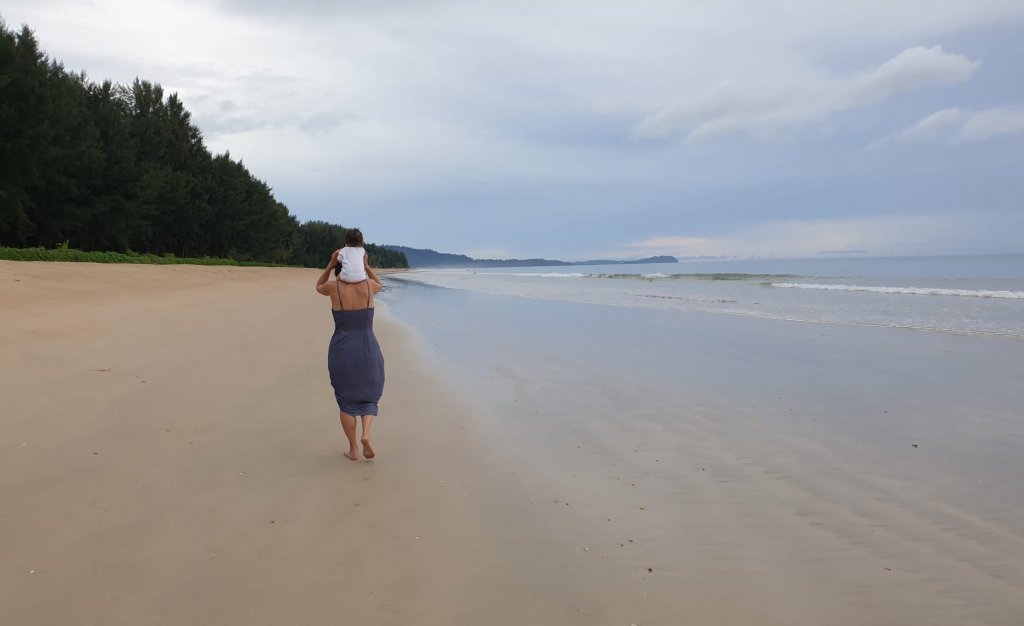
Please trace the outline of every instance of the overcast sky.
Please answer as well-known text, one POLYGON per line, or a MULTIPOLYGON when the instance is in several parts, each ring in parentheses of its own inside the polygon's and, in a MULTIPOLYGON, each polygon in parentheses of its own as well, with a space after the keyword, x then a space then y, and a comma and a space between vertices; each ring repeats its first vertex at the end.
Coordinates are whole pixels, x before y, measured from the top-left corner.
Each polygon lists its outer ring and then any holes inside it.
POLYGON ((1024 0, 822 0, 690 2, 519 0, 505 2, 258 0, 83 1, 7 0, 1 14, 10 27, 30 24, 47 53, 96 80, 130 81, 139 75, 180 94, 212 150, 240 158, 301 220, 320 219, 362 228, 369 240, 489 257, 536 256, 570 259, 653 255, 806 256, 860 249, 879 255, 1024 251, 1024 0))

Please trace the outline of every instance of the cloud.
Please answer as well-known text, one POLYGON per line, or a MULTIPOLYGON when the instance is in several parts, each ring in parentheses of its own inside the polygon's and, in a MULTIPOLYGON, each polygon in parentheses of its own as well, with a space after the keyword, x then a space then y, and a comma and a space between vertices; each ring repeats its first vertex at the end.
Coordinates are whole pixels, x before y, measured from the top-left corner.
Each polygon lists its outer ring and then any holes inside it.
POLYGON ((627 244, 627 248, 658 251, 671 251, 689 256, 709 253, 716 245, 716 241, 708 238, 680 236, 661 236, 627 244))
MULTIPOLYGON (((920 144, 914 157, 887 162, 858 154, 865 142, 904 125, 885 121, 908 103, 935 112, 955 95, 957 104, 1024 101, 1015 63, 1024 22, 1022 0, 789 0, 779 3, 738 0, 636 0, 626 3, 603 0, 395 0, 296 0, 285 3, 268 0, 6 0, 2 12, 9 25, 30 23, 48 54, 96 78, 127 82, 141 76, 179 93, 212 148, 242 159, 300 218, 345 220, 358 208, 358 223, 392 241, 456 250, 481 246, 506 249, 512 256, 554 256, 552 250, 594 258, 619 242, 664 234, 695 235, 683 248, 721 247, 722 238, 707 236, 758 222, 928 210, 1020 207, 1021 181, 996 141, 990 153, 945 157, 920 144), (830 128, 838 120, 829 142, 627 141, 642 119, 649 137, 786 137, 830 128), (979 173, 967 180, 949 174, 963 170, 968 156, 979 173), (954 95, 928 86, 961 83, 954 95)), ((964 127, 965 136, 980 136, 1003 124, 984 119, 964 127)), ((850 248, 822 241, 810 251, 850 248)), ((739 253, 758 242, 746 240, 729 245, 739 253)), ((989 225, 997 236, 1006 230, 1001 223, 989 225)))
POLYGON ((760 139, 768 139, 825 122, 834 113, 862 108, 884 101, 899 93, 929 86, 963 82, 975 73, 981 64, 962 55, 945 53, 940 46, 908 48, 878 67, 844 76, 809 74, 796 81, 780 82, 776 76, 764 82, 755 78, 724 83, 702 96, 680 101, 645 117, 634 129, 633 136, 640 139, 661 139, 680 133, 685 134, 687 141, 698 141, 729 134, 741 134, 760 139))
POLYGON ((620 256, 665 254, 680 257, 709 256, 751 257, 792 256, 818 256, 827 251, 865 250, 874 255, 909 253, 920 254, 944 253, 949 251, 974 252, 984 250, 1019 251, 1020 245, 1016 234, 1018 228, 1024 227, 1024 216, 1018 212, 993 213, 988 217, 1002 224, 1013 233, 993 233, 986 221, 968 213, 945 212, 817 220, 789 220, 760 223, 721 236, 661 236, 629 243, 611 253, 620 256))
POLYGON ((893 141, 915 141, 954 144, 986 140, 1000 135, 1024 132, 1024 104, 1012 104, 976 111, 951 108, 940 110, 924 118, 910 127, 869 144, 865 150, 873 151, 893 141))
POLYGON ((362 116, 331 109, 325 109, 320 111, 296 113, 285 113, 255 108, 243 109, 231 101, 222 101, 215 110, 206 111, 201 109, 195 118, 207 139, 215 139, 224 136, 271 129, 288 129, 312 134, 329 133, 346 124, 363 122, 362 116))
POLYGON ((230 12, 249 15, 268 15, 275 18, 305 19, 314 20, 341 15, 360 15, 384 13, 413 7, 424 4, 439 4, 438 0, 433 0, 429 3, 425 0, 390 0, 383 2, 376 0, 291 0, 284 2, 277 0, 221 0, 216 4, 230 12))

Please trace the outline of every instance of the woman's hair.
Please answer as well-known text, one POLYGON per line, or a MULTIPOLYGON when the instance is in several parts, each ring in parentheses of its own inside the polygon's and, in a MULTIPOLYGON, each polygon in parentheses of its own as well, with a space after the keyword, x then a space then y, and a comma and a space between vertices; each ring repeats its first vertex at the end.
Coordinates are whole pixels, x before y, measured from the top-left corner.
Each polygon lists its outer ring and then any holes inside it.
POLYGON ((356 228, 352 228, 347 230, 345 237, 345 244, 350 246, 359 247, 364 245, 364 241, 363 236, 360 230, 356 228))
POLYGON ((341 263, 337 263, 334 267, 333 271, 336 278, 339 276, 342 269, 341 263))

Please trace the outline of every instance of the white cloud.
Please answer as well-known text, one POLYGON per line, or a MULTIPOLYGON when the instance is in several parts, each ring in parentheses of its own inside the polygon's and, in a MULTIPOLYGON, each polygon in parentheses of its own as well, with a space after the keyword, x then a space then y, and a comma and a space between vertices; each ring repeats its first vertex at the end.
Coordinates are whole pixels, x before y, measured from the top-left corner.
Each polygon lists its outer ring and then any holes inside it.
POLYGON ((764 81, 753 79, 723 83, 705 95, 680 101, 644 118, 633 132, 636 138, 663 138, 679 133, 685 134, 688 141, 696 141, 738 132, 756 138, 769 138, 825 122, 833 113, 865 107, 885 100, 898 93, 928 86, 962 82, 971 77, 980 65, 964 56, 944 52, 940 46, 908 48, 876 68, 844 76, 807 74, 796 80, 781 83, 776 76, 764 81))
POLYGON ((873 151, 890 142, 903 141, 919 141, 952 144, 985 140, 1000 135, 1024 132, 1024 104, 1012 104, 976 111, 951 108, 940 110, 924 118, 910 127, 871 143, 867 146, 866 151, 873 151))
POLYGON ((960 129, 959 136, 960 141, 975 141, 987 139, 998 135, 1005 134, 1024 132, 1024 105, 1018 105, 995 107, 969 115, 960 129))
POLYGON ((947 253, 951 251, 970 252, 985 250, 1015 251, 1020 249, 1019 238, 1015 235, 1024 224, 1024 216, 1018 212, 1003 212, 989 216, 1004 226, 1001 233, 994 233, 986 222, 969 213, 932 213, 823 220, 794 220, 762 223, 724 236, 704 237, 685 236, 673 237, 662 236, 629 243, 610 253, 622 257, 663 254, 681 257, 704 256, 751 257, 793 256, 815 256, 827 251, 863 250, 872 255, 947 253))
MULTIPOLYGON (((500 0, 296 1, 245 0, 6 0, 1 13, 9 25, 31 24, 45 51, 95 78, 129 82, 138 75, 179 93, 213 149, 242 159, 299 217, 335 219, 334 211, 360 209, 360 224, 427 244, 449 232, 452 249, 485 246, 512 250, 539 229, 562 238, 557 249, 610 247, 619 230, 590 228, 592 241, 567 242, 561 232, 573 217, 613 225, 627 219, 658 224, 659 232, 682 232, 682 225, 718 232, 732 222, 776 219, 778 212, 759 195, 766 188, 783 198, 805 193, 807 202, 784 213, 788 216, 839 215, 855 211, 856 198, 834 196, 834 188, 862 188, 874 198, 886 197, 879 189, 906 184, 898 198, 871 205, 872 212, 902 212, 914 202, 922 160, 903 159, 892 172, 849 151, 842 124, 835 142, 741 145, 730 142, 630 144, 628 135, 646 115, 652 130, 697 138, 725 134, 765 137, 826 128, 839 111, 861 109, 859 133, 889 112, 877 104, 912 89, 964 80, 976 70, 978 58, 958 56, 986 36, 1004 37, 985 47, 986 81, 972 80, 956 93, 980 102, 994 81, 1013 80, 1012 47, 997 45, 1022 33, 1024 3, 1020 0, 790 0, 781 3, 743 0, 500 0), (708 201, 720 211, 667 213, 687 197, 708 201), (491 216, 503 218, 501 236, 480 236, 495 229, 491 216), (465 228, 446 228, 453 219, 465 228)), ((991 180, 1002 185, 982 200, 997 207, 1011 204, 1020 190, 996 162, 991 180)), ((967 138, 1005 127, 1005 120, 980 118, 962 131, 967 138)), ((1000 92, 1018 102, 1019 83, 1004 82, 1000 92)), ((551 255, 544 242, 527 254, 551 255)))

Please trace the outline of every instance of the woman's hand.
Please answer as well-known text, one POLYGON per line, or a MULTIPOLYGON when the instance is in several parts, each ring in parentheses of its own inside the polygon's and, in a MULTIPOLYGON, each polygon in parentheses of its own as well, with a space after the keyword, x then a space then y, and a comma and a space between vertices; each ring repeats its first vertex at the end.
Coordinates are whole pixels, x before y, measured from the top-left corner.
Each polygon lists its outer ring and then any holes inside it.
POLYGON ((337 256, 340 249, 334 251, 325 269, 321 273, 316 284, 316 290, 323 295, 329 296, 331 292, 327 284, 331 272, 338 263, 337 256))

